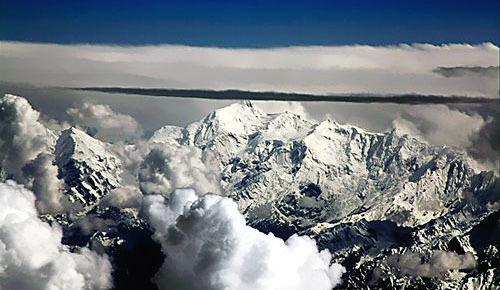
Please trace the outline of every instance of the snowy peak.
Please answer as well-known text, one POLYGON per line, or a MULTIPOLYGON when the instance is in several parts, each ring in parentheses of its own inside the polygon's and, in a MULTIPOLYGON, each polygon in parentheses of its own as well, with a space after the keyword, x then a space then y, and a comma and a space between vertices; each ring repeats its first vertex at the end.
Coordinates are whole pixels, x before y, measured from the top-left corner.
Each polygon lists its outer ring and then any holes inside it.
MULTIPOLYGON (((321 247, 330 249, 336 260, 348 268, 342 289, 361 289, 381 269, 385 272, 377 287, 386 290, 386 280, 394 290, 414 282, 413 278, 401 277, 387 268, 386 260, 393 255, 415 252, 430 258, 435 250, 453 251, 453 247, 462 251, 480 253, 481 248, 471 242, 471 231, 479 231, 490 218, 498 215, 498 194, 500 183, 493 173, 477 172, 470 166, 466 155, 443 146, 434 146, 394 130, 383 133, 369 132, 358 127, 329 120, 318 122, 293 113, 266 114, 248 102, 231 105, 213 112, 201 120, 185 127, 165 126, 156 131, 142 150, 163 146, 170 147, 194 146, 207 153, 213 153, 221 173, 221 192, 235 200, 249 225, 261 231, 286 239, 294 234, 308 235, 316 240, 321 247)), ((117 225, 114 229, 95 233, 92 238, 112 253, 135 227, 149 237, 148 226, 142 223, 136 210, 94 205, 112 189, 120 186, 120 163, 107 144, 93 138, 78 129, 71 128, 62 132, 56 146, 56 161, 70 197, 92 209, 85 214, 113 220, 117 225)), ((454 289, 439 279, 421 289, 454 289)), ((456 273, 448 280, 452 283, 461 283, 468 279, 465 273, 456 273)), ((471 277, 490 277, 475 272, 471 277)), ((490 279, 478 285, 492 285, 490 279)))
POLYGON ((266 115, 260 110, 254 106, 251 102, 242 102, 238 103, 235 103, 215 111, 210 114, 198 123, 193 124, 193 126, 189 126, 188 130, 195 139, 197 141, 196 137, 200 137, 200 133, 205 133, 204 137, 214 136, 215 134, 222 133, 230 133, 236 135, 244 135, 261 125, 263 119, 266 115))
POLYGON ((56 159, 56 163, 59 169, 59 174, 65 181, 66 192, 69 196, 72 202, 78 201, 84 205, 91 205, 95 203, 112 189, 116 188, 120 185, 121 163, 118 157, 109 152, 105 143, 93 138, 84 132, 72 127, 62 132, 57 142, 55 150, 56 159))
POLYGON ((314 123, 306 119, 302 116, 287 111, 279 114, 274 114, 268 115, 268 119, 260 129, 260 131, 265 139, 283 139, 290 140, 300 138, 308 132, 314 123))
POLYGON ((256 126, 260 125, 265 115, 261 110, 255 107, 251 102, 247 101, 232 104, 223 108, 217 110, 210 114, 205 118, 205 122, 214 123, 218 124, 219 128, 228 130, 228 132, 239 134, 244 134, 256 126))
POLYGON ((182 143, 183 133, 183 128, 167 125, 162 127, 154 132, 152 137, 149 140, 150 143, 161 143, 174 144, 178 144, 182 143))
POLYGON ((353 222, 360 220, 390 220, 401 226, 412 226, 421 225, 448 212, 442 206, 457 204, 463 199, 463 193, 470 190, 471 182, 477 175, 468 163, 464 155, 447 148, 431 145, 393 130, 383 133, 372 133, 357 127, 328 120, 318 123, 289 112, 278 114, 266 114, 248 103, 237 103, 215 111, 200 121, 180 129, 164 128, 155 133, 155 141, 167 138, 162 142, 171 142, 180 137, 180 145, 190 145, 212 151, 219 158, 224 187, 227 193, 239 202, 241 210, 245 211, 250 219, 256 221, 278 218, 290 227, 303 230, 318 223, 347 219, 353 222))
POLYGON ((82 131, 73 127, 72 127, 62 131, 57 143, 58 149, 57 151, 62 154, 70 154, 75 159, 81 159, 83 160, 89 156, 102 155, 107 155, 106 144, 94 138, 82 131))

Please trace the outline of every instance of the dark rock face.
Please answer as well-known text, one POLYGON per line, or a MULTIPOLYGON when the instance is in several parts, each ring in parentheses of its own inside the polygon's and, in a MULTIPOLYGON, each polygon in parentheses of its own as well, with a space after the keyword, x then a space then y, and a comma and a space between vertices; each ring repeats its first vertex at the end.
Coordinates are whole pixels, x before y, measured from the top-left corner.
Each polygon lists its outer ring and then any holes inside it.
POLYGON ((85 221, 77 220, 64 228, 63 243, 73 247, 81 247, 89 245, 95 251, 108 255, 112 264, 113 289, 120 290, 134 290, 139 289, 154 290, 158 289, 153 279, 163 263, 164 255, 159 244, 153 238, 153 234, 145 220, 138 219, 125 210, 112 207, 104 208, 98 206, 86 214, 85 221), (105 228, 100 229, 100 224, 106 220, 105 228))
POLYGON ((74 128, 70 128, 62 132, 55 146, 55 159, 59 172, 59 178, 63 179, 65 183, 66 193, 72 202, 77 202, 85 207, 93 205, 111 190, 120 186, 121 163, 119 159, 107 150, 106 144, 95 139, 88 135, 84 132, 74 128))
POLYGON ((319 185, 312 183, 308 183, 310 184, 303 185, 299 187, 301 193, 308 197, 318 197, 322 193, 321 189, 319 185))
POLYGON ((138 229, 122 234, 124 242, 115 248, 111 249, 110 256, 112 257, 114 285, 114 289, 133 290, 137 289, 154 290, 159 289, 152 280, 155 275, 163 263, 164 256, 161 250, 161 246, 152 239, 152 233, 148 230, 138 229))

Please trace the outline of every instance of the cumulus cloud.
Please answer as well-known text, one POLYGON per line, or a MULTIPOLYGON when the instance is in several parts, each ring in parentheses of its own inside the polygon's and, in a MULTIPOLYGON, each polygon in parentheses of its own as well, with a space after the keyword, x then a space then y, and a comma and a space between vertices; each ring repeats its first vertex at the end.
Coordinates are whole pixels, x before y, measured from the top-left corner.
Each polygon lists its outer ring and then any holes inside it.
POLYGON ((481 115, 485 121, 479 130, 470 138, 471 144, 470 146, 466 148, 467 152, 477 161, 494 169, 498 172, 500 165, 500 130, 498 129, 500 124, 500 107, 498 104, 469 106, 462 104, 449 104, 450 109, 459 111, 468 115, 481 115))
POLYGON ((393 122, 393 127, 405 134, 419 138, 432 144, 453 147, 466 151, 473 158, 477 168, 481 170, 492 170, 497 171, 499 159, 498 152, 498 136, 496 128, 496 124, 498 124, 499 110, 495 105, 491 105, 492 109, 485 110, 480 106, 423 105, 409 107, 399 113, 393 122))
POLYGON ((175 45, 141 46, 64 45, 8 42, 0 42, 2 48, 0 55, 2 80, 10 82, 23 82, 39 85, 74 86, 78 87, 87 86, 168 87, 174 88, 223 89, 233 88, 245 90, 280 91, 325 94, 360 93, 389 94, 411 93, 449 95, 475 95, 497 97, 499 82, 491 78, 484 79, 469 75, 459 78, 447 78, 432 71, 438 67, 480 67, 499 66, 498 47, 490 43, 477 45, 457 44, 436 45, 422 44, 387 46, 321 46, 256 49, 238 49, 180 46, 175 45))
POLYGON ((451 109, 447 106, 443 105, 425 105, 423 106, 416 106, 409 108, 401 113, 398 118, 394 120, 393 124, 396 129, 413 136, 419 136, 425 140, 433 144, 452 146, 463 148, 470 146, 471 142, 470 137, 479 130, 485 121, 478 113, 470 114, 451 109))
POLYGON ((32 108, 26 99, 12 95, 6 94, 0 100, 0 134, 2 141, 0 144, 0 159, 2 162, 2 167, 16 178, 22 177, 22 167, 31 160, 33 160, 39 153, 48 152, 50 144, 55 142, 51 139, 51 133, 43 124, 39 122, 40 113, 32 108))
POLYGON ((72 118, 74 123, 84 128, 91 135, 95 135, 99 138, 102 138, 109 141, 115 141, 130 138, 136 138, 142 136, 142 126, 131 116, 113 111, 109 105, 104 104, 94 104, 84 101, 80 108, 69 108, 66 113, 72 118))
POLYGON ((8 177, 26 185, 33 190, 37 198, 37 208, 42 212, 61 211, 63 208, 62 204, 65 198, 62 194, 62 183, 57 177, 57 168, 53 164, 54 157, 52 151, 56 136, 53 132, 45 127, 40 121, 40 113, 32 108, 26 99, 17 96, 6 94, 0 100, 0 168, 5 172, 8 177))
POLYGON ((50 226, 38 219, 38 214, 34 205, 35 198, 32 193, 11 181, 6 183, 0 183, 0 289, 49 290, 88 290, 107 289, 111 287, 111 264, 105 256, 100 256, 85 248, 78 253, 73 253, 65 246, 61 244, 62 230, 56 225, 50 226))
POLYGON ((64 189, 64 185, 63 181, 57 178, 58 174, 58 169, 56 165, 54 165, 54 157, 52 154, 40 153, 35 159, 26 164, 23 168, 23 172, 30 182, 28 184, 31 189, 35 194, 37 198, 35 202, 38 210, 43 213, 52 212, 62 212, 65 208, 69 208, 68 202, 61 193, 64 189))
POLYGON ((319 252, 313 239, 294 235, 285 242, 271 234, 266 235, 246 225, 243 215, 239 213, 235 202, 227 198, 210 194, 199 197, 192 189, 175 190, 167 203, 163 196, 153 195, 145 198, 145 212, 155 230, 155 237, 166 255, 165 261, 155 279, 163 289, 251 289, 324 290, 331 289, 340 283, 340 277, 346 270, 338 264, 331 264, 331 254, 326 250, 319 252))
POLYGON ((167 194, 178 188, 193 188, 198 192, 207 193, 205 192, 220 193, 220 181, 218 168, 216 161, 210 153, 191 146, 171 146, 164 144, 158 146, 154 146, 146 156, 139 170, 138 178, 141 191, 146 194, 167 194))
POLYGON ((127 172, 135 177, 140 166, 144 158, 149 152, 150 148, 148 143, 142 139, 138 139, 132 144, 126 144, 123 142, 118 142, 111 144, 109 148, 117 155, 119 156, 123 163, 123 165, 127 172))
POLYGON ((458 270, 471 269, 476 267, 476 260, 473 254, 468 252, 463 255, 455 254, 457 253, 438 250, 433 253, 428 259, 424 259, 421 254, 415 253, 407 253, 399 255, 393 255, 388 257, 386 261, 388 265, 396 270, 398 274, 408 276, 437 277, 443 278, 450 270, 458 270))

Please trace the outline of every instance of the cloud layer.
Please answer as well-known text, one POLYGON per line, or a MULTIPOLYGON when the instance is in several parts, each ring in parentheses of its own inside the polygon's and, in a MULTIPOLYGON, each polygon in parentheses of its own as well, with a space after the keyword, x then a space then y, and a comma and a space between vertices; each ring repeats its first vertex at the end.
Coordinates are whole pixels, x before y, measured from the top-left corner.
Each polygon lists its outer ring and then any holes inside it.
POLYGON ((498 96, 498 80, 479 74, 468 74, 452 78, 433 72, 437 67, 484 67, 497 66, 499 61, 499 48, 490 43, 478 45, 452 44, 439 46, 424 44, 389 46, 322 46, 261 49, 233 49, 166 45, 152 46, 123 46, 34 44, 14 42, 0 42, 2 49, 0 53, 0 73, 3 81, 27 83, 41 85, 76 86, 170 87, 175 88, 265 90, 310 93, 360 93, 391 94, 410 93, 450 95, 498 96))
POLYGON ((499 79, 499 66, 493 66, 485 67, 477 66, 465 67, 438 67, 435 69, 433 71, 446 77, 463 77, 469 75, 475 75, 481 77, 487 77, 495 79, 499 79))
POLYGON ((86 248, 82 249, 80 253, 73 253, 65 246, 61 244, 62 232, 58 226, 50 226, 38 219, 38 213, 34 207, 35 199, 33 194, 14 182, 9 181, 5 183, 0 183, 0 289, 47 290, 90 290, 107 289, 111 287, 111 265, 106 257, 100 256, 86 248))
POLYGON ((145 200, 145 212, 156 231, 155 236, 166 255, 165 262, 156 277, 161 289, 197 289, 210 290, 234 289, 249 290, 253 289, 294 290, 328 290, 340 283, 340 277, 345 271, 343 267, 337 264, 331 264, 331 254, 326 250, 319 252, 314 241, 307 237, 293 236, 285 242, 271 234, 266 235, 246 225, 243 215, 238 211, 236 203, 230 199, 214 195, 199 196, 191 189, 175 190, 167 202, 164 197, 157 195, 148 196, 145 200))

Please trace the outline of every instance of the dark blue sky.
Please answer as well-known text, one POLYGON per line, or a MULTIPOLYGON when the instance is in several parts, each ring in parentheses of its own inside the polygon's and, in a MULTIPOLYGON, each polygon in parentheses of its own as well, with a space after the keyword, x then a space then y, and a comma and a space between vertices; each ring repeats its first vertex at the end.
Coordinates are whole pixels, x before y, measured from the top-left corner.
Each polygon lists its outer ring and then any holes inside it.
POLYGON ((6 1, 0 1, 0 39, 37 42, 68 43, 136 44, 157 44, 161 43, 232 47, 264 47, 298 45, 324 45, 365 44, 378 45, 422 42, 438 44, 445 43, 479 43, 489 41, 498 44, 500 36, 500 0, 450 1, 446 0, 392 1, 369 0, 331 1, 123 1, 74 1, 6 1))

